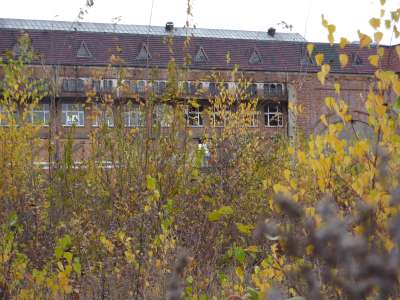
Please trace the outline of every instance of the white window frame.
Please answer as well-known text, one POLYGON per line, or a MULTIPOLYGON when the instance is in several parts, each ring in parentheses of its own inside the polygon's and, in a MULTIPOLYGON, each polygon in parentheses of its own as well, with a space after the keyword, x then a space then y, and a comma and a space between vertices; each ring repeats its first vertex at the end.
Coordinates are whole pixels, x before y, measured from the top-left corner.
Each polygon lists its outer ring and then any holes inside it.
POLYGON ((65 127, 84 127, 85 125, 85 113, 84 109, 83 104, 79 103, 63 103, 62 106, 62 126, 65 127), (79 122, 76 123, 73 119, 72 121, 73 118, 79 122))
POLYGON ((100 104, 95 104, 93 108, 93 112, 95 115, 93 120, 92 127, 100 127, 101 124, 106 124, 108 128, 112 128, 115 126, 114 121, 114 116, 112 108, 113 107, 107 106, 102 107, 100 104))
POLYGON ((15 125, 18 125, 18 120, 19 114, 17 109, 15 112, 8 111, 10 110, 5 109, 5 106, 1 105, 0 106, 0 127, 7 127, 11 126, 8 120, 13 116, 15 119, 15 125))
POLYGON ((144 80, 136 80, 131 82, 131 88, 133 93, 140 94, 144 94, 146 92, 146 88, 147 82, 144 80))
POLYGON ((255 128, 259 127, 259 119, 258 121, 259 112, 257 111, 243 111, 244 116, 245 120, 245 126, 249 128, 255 128), (251 120, 251 123, 247 122, 247 120, 251 120))
POLYGON ((172 120, 171 116, 172 112, 172 108, 170 105, 166 104, 159 104, 154 107, 153 119, 154 117, 154 124, 158 124, 159 123, 161 128, 167 128, 171 126, 172 120))
POLYGON ((200 128, 204 126, 204 122, 202 114, 201 106, 197 107, 189 106, 185 108, 185 116, 187 124, 189 127, 200 128), (193 123, 191 123, 191 120, 193 120, 193 123))
POLYGON ((284 126, 283 123, 283 118, 282 107, 280 103, 276 103, 270 102, 271 103, 266 103, 264 106, 264 121, 265 127, 272 128, 280 128, 284 126), (271 111, 271 106, 273 106, 277 107, 276 111, 271 111), (277 125, 271 125, 271 123, 277 121, 277 125))
POLYGON ((50 118, 50 104, 48 103, 40 103, 31 109, 29 116, 30 118, 30 123, 34 124, 35 125, 39 125, 44 127, 48 127, 49 126, 50 118), (41 115, 41 121, 39 122, 35 122, 35 119, 34 115, 41 115))
POLYGON ((224 112, 220 111, 215 111, 215 107, 211 113, 212 126, 216 128, 222 128, 226 126, 228 121, 227 117, 229 116, 231 110, 227 109, 224 112), (217 115, 221 120, 221 124, 217 124, 216 119, 217 115))
POLYGON ((128 128, 139 127, 144 127, 145 125, 145 115, 143 111, 141 110, 139 105, 127 105, 125 110, 124 113, 124 127, 128 128))

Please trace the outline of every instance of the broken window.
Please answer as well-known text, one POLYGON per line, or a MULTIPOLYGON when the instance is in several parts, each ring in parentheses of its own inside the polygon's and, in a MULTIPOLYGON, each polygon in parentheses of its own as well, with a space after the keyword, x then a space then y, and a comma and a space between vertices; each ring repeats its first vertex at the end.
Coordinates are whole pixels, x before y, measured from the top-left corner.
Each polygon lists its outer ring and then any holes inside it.
POLYGON ((265 126, 268 127, 283 127, 283 121, 282 108, 280 103, 268 103, 264 106, 265 126))
POLYGON ((187 121, 187 125, 193 127, 201 127, 203 126, 203 122, 202 113, 203 109, 202 106, 195 107, 193 106, 188 106, 185 111, 185 118, 187 121))
POLYGON ((62 125, 68 127, 72 126, 83 127, 84 125, 84 109, 83 104, 73 104, 66 103, 62 104, 62 125))

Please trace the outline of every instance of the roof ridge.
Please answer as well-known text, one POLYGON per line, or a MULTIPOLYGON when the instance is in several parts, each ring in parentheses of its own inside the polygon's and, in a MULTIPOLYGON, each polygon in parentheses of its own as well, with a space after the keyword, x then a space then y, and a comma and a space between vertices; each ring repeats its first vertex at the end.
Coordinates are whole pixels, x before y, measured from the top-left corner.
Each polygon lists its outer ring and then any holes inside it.
MULTIPOLYGON (((47 20, 24 19, 10 18, 0 18, 0 28, 13 29, 42 30, 80 31, 91 32, 99 32, 122 33, 138 34, 167 35, 171 33, 166 32, 164 26, 154 25, 129 24, 77 21, 47 20), (71 26, 75 24, 77 26, 71 26)), ((295 41, 300 42, 306 42, 305 38, 298 33, 286 32, 276 32, 272 38, 266 31, 242 30, 236 29, 199 28, 197 27, 175 27, 173 34, 176 36, 181 36, 192 35, 198 37, 216 38, 237 39, 260 40, 295 41)))

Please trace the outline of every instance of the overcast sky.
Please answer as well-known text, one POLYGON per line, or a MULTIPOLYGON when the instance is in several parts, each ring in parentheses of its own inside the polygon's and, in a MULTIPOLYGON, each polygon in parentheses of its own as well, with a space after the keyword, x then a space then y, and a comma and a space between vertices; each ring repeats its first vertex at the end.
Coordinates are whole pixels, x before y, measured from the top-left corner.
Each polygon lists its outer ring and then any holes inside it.
MULTIPOLYGON (((318 41, 327 42, 326 31, 321 24, 321 14, 325 15, 329 22, 337 25, 336 40, 345 35, 350 40, 357 40, 357 28, 368 34, 373 32, 368 23, 369 18, 379 16, 380 10, 380 0, 246 0, 193 0, 193 17, 190 21, 198 27, 211 28, 251 30, 265 31, 270 27, 275 27, 279 31, 289 31, 278 24, 283 21, 293 26, 292 31, 297 32, 304 36, 310 41, 318 41)), ((3 0, 0 17, 5 18, 21 18, 74 21, 81 7, 85 6, 86 0, 3 0)), ((94 5, 84 17, 84 21, 97 22, 112 22, 113 18, 120 18, 119 23, 149 25, 150 19, 152 0, 94 0, 94 5)), ((187 0, 154 0, 151 22, 152 25, 163 25, 168 21, 172 21, 178 26, 183 26, 187 20, 186 11, 187 0)), ((400 7, 400 0, 387 0, 387 10, 400 7)), ((392 39, 390 34, 385 34, 384 43, 398 44, 399 40, 392 39)))

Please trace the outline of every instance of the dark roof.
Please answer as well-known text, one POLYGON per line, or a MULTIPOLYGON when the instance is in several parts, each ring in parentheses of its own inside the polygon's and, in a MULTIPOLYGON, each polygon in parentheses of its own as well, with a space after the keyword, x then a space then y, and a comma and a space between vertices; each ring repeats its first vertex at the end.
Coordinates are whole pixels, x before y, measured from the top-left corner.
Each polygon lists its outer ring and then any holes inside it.
MULTIPOLYGON (((111 55, 118 55, 123 59, 123 66, 142 67, 147 65, 147 59, 138 59, 139 54, 145 45, 150 54, 148 62, 150 67, 165 68, 173 55, 178 64, 183 64, 185 55, 184 48, 186 37, 173 35, 172 55, 171 53, 165 35, 147 35, 135 33, 122 33, 57 30, 39 29, 19 29, 3 28, 0 24, 0 55, 14 48, 22 31, 28 33, 35 51, 41 55, 42 63, 48 64, 71 65, 102 66, 109 65, 111 55), (78 57, 77 53, 83 42, 92 56, 78 57)), ((191 37, 187 52, 194 58, 200 48, 204 49, 207 59, 198 63, 193 60, 191 69, 206 69, 225 70, 232 69, 235 64, 239 64, 241 70, 260 71, 303 72, 318 72, 320 67, 309 64, 305 58, 307 54, 306 48, 307 42, 280 41, 274 40, 259 40, 239 38, 209 37, 191 37), (260 63, 251 63, 250 57, 255 50, 261 57, 260 63), (230 59, 227 63, 228 52, 230 59)), ((359 45, 351 44, 342 49, 337 45, 331 46, 325 43, 314 43, 314 54, 321 52, 325 54, 325 63, 330 62, 332 66, 332 72, 343 73, 364 73, 371 74, 376 70, 369 64, 368 56, 376 53, 376 48, 360 49, 359 45), (338 59, 339 53, 345 53, 352 57, 357 54, 363 63, 359 65, 353 65, 351 61, 344 69, 341 68, 338 59)), ((397 55, 393 47, 385 47, 387 51, 383 60, 385 67, 400 69, 397 55)))

